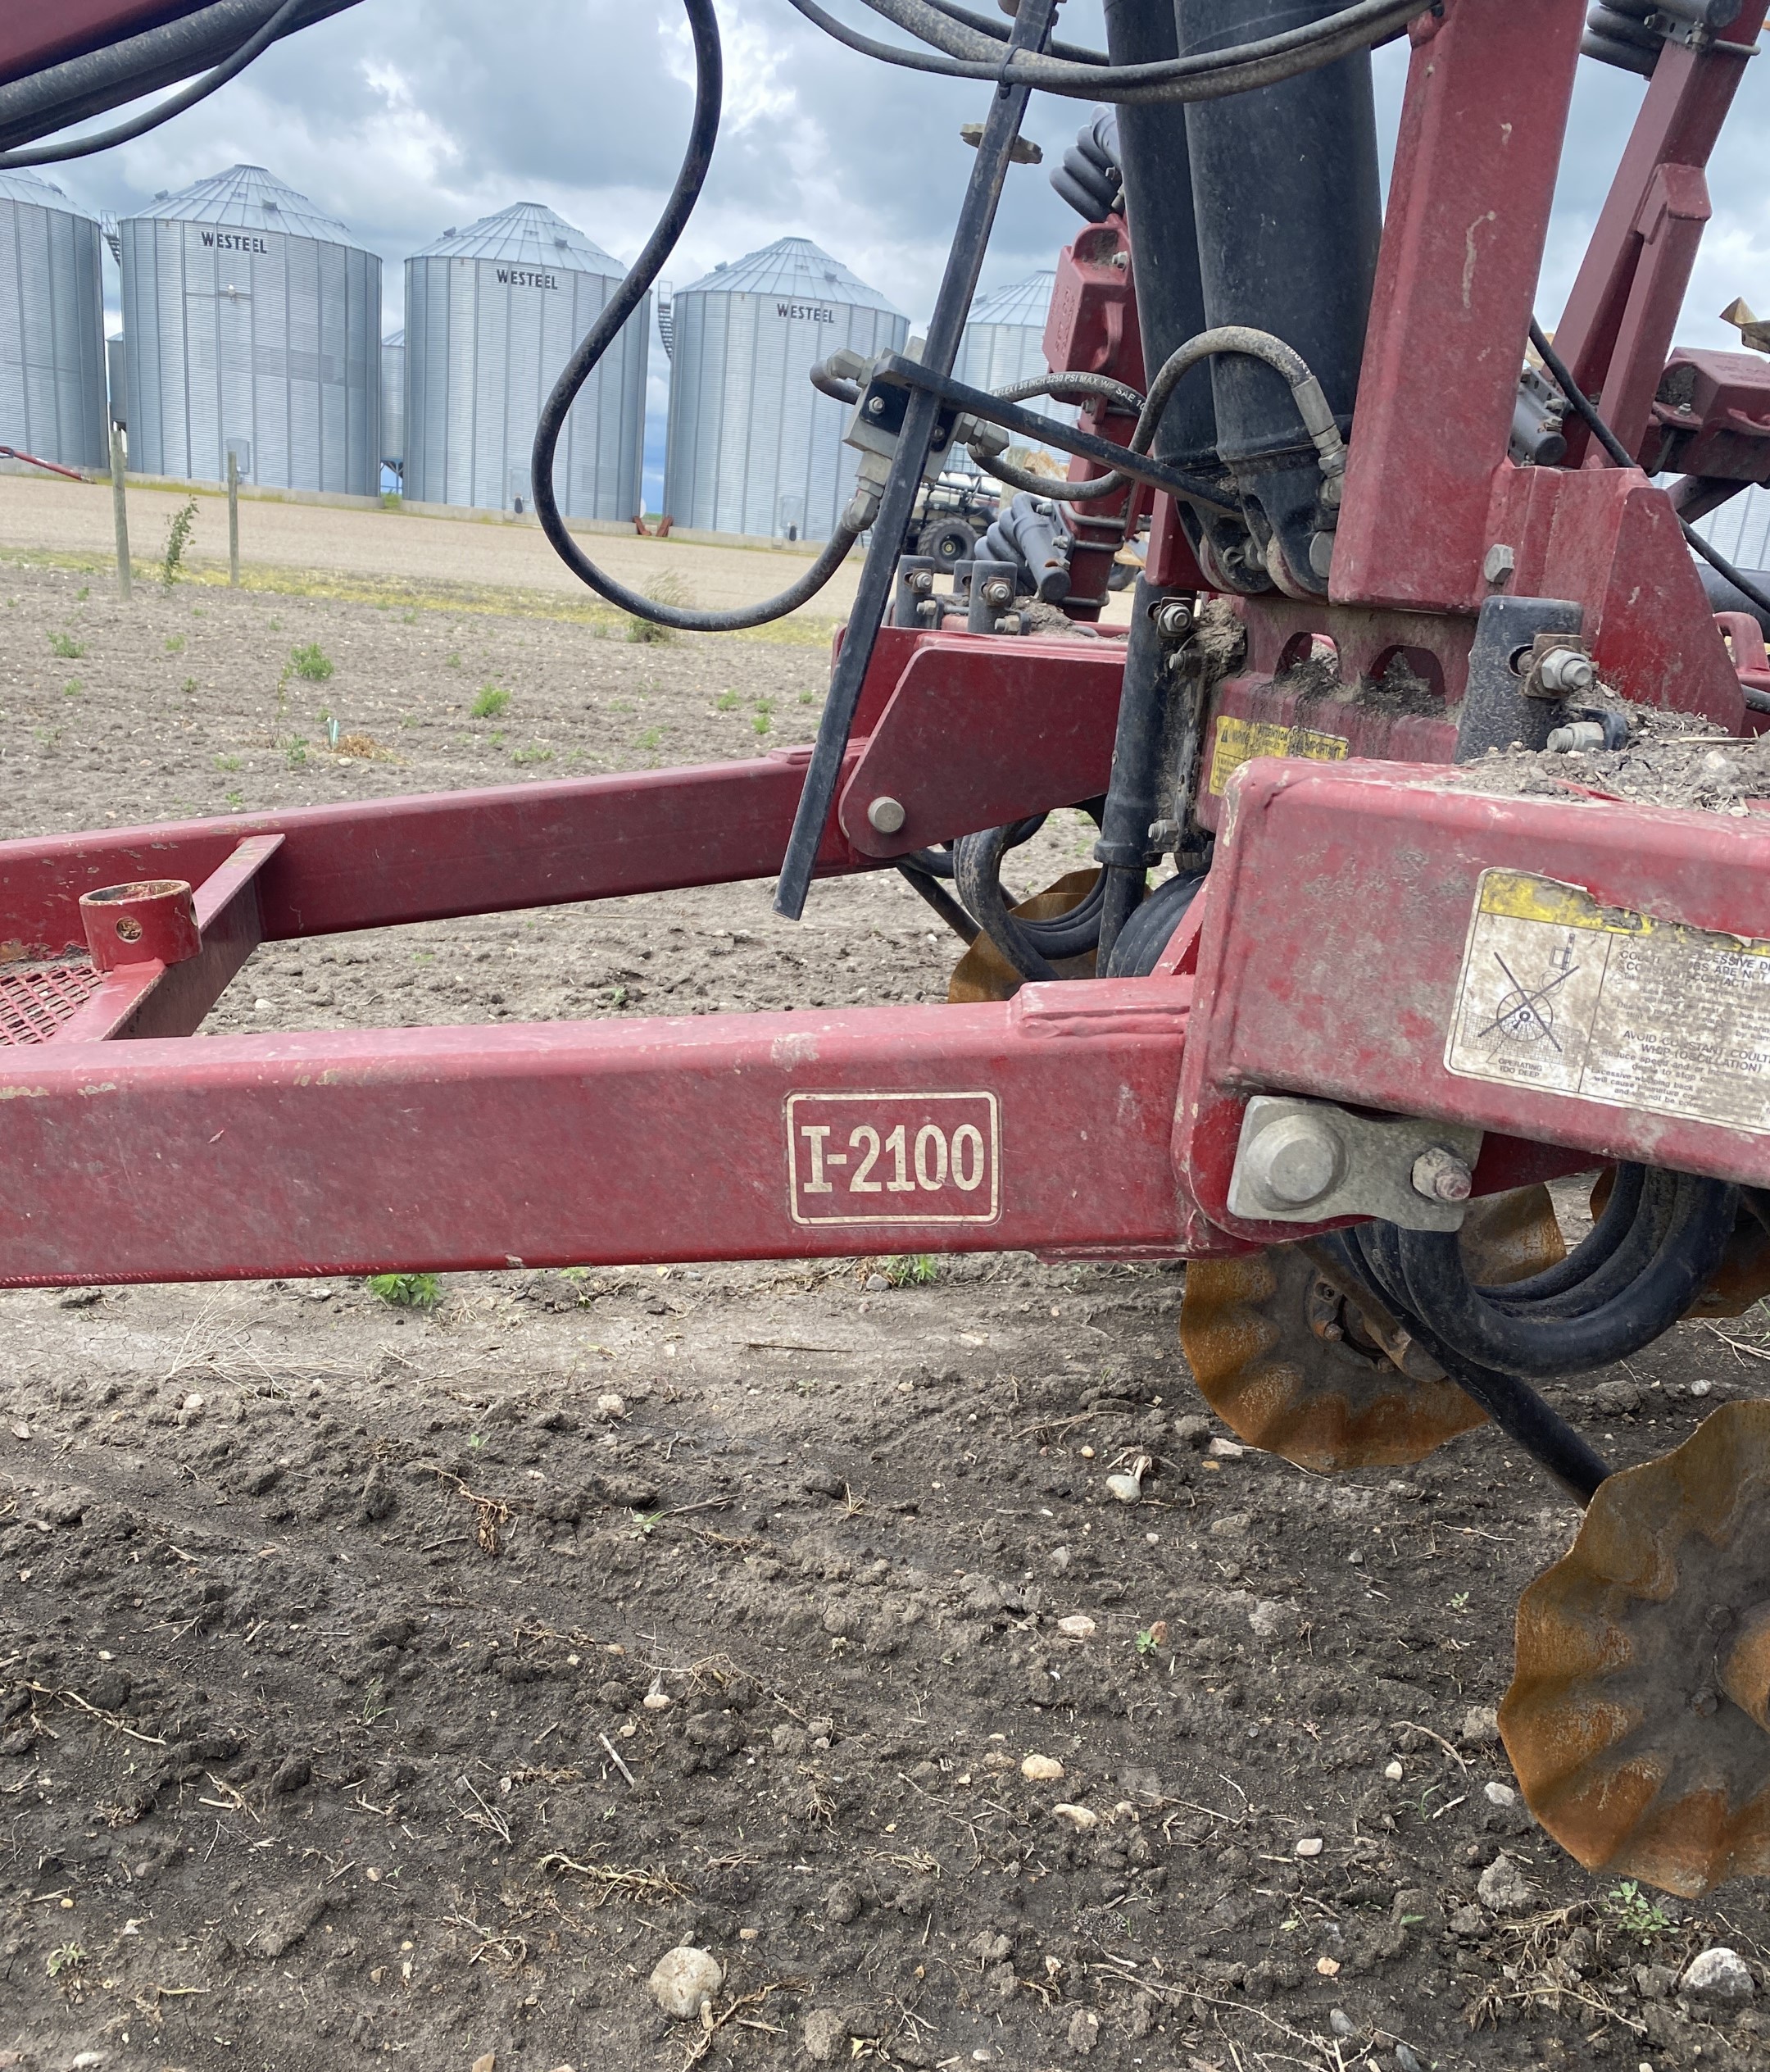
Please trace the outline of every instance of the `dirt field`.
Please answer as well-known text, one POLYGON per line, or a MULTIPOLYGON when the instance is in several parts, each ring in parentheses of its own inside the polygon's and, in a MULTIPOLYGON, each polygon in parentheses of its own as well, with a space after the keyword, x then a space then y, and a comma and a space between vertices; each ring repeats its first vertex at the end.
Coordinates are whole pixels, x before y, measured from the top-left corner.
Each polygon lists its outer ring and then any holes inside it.
MULTIPOLYGON (((1017 1254, 950 1264, 525 1273, 447 1279, 428 1310, 343 1283, 0 1293, 9 1356, 0 1434, 0 2065, 37 2072, 323 2072, 385 2061, 445 2072, 853 2065, 1164 2071, 1767 2065, 1757 2011, 1677 1997, 1682 1964, 1711 1941, 1770 1963, 1770 1918, 1756 1882, 1690 1907, 1578 1871, 1523 1813, 1493 1729, 1518 1589, 1568 1543, 1572 1511, 1486 1431, 1409 1470, 1322 1480, 1221 1443, 1177 1352, 1178 1269, 1042 1265, 1017 1254), (706 2029, 660 2013, 646 1982, 663 1953, 688 1942, 725 1968, 706 2029), (1156 1462, 1141 1504, 1114 1502, 1104 1479, 1140 1452, 1156 1462), (1482 1904, 1477 1885, 1503 1850, 1525 1881, 1510 1902, 1482 1904)), ((97 575, 0 566, 3 834, 734 755, 813 730, 824 664, 810 641, 629 644, 615 628, 412 579, 378 604, 292 591, 148 587, 125 608, 97 575), (324 714, 372 752, 334 754, 324 714)), ((819 888, 804 925, 778 923, 760 885, 285 947, 260 954, 213 1018, 217 1029, 298 1028, 940 997, 954 951, 898 880, 819 888)), ((1752 1326, 1685 1327, 1630 1368, 1552 1392, 1623 1463, 1665 1452, 1723 1399, 1754 1393, 1763 1356, 1752 1326)), ((1042 834, 1026 884, 1073 866, 1087 839, 1069 824, 1042 834)))

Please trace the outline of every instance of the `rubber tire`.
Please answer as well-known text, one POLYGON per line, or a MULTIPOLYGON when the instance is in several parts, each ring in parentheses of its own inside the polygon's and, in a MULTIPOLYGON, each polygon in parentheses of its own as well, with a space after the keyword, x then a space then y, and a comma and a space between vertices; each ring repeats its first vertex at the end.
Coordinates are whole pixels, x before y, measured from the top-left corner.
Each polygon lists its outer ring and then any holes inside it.
POLYGON ((917 537, 916 552, 919 556, 934 560, 945 570, 975 556, 979 536, 962 520, 949 517, 930 521, 923 527, 917 537))
POLYGON ((1115 978, 1148 976, 1205 881, 1205 873, 1179 874, 1156 887, 1126 921, 1114 944, 1105 975, 1115 978))

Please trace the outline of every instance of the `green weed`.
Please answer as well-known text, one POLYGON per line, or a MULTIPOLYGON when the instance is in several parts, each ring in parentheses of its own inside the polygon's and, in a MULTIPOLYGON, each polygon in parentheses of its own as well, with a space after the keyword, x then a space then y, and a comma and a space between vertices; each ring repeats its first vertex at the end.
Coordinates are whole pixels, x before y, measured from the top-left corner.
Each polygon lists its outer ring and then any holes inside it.
POLYGON ((197 508, 197 499, 193 496, 173 515, 169 525, 166 543, 161 562, 161 578, 163 586, 169 589, 179 579, 184 556, 194 530, 197 508))
POLYGON ((1673 1924, 1654 1896, 1632 1880, 1622 1880, 1613 1888, 1605 1898, 1605 1908, 1622 1933, 1645 1942, 1670 1931, 1673 1924))
POLYGON ((933 1255, 912 1255, 887 1259, 881 1271, 891 1287, 924 1286, 934 1284, 938 1274, 938 1262, 933 1255))
POLYGON ((185 637, 181 634, 175 634, 167 638, 164 643, 164 651, 168 654, 175 655, 183 652, 186 645, 185 637))
POLYGON ((74 1942, 68 1942, 52 1951, 46 1960, 46 1969, 50 1978, 57 1978, 65 1970, 77 1970, 87 1962, 87 1953, 82 1946, 74 1942))
POLYGON ((470 716, 476 719, 495 718, 503 715, 511 703, 511 693, 489 683, 483 687, 474 700, 470 708, 470 716))
POLYGON ((715 709, 723 712, 737 709, 742 702, 740 693, 735 690, 728 690, 719 695, 715 702, 715 709))
POLYGON ((61 659, 79 659, 87 652, 84 644, 70 634, 58 630, 48 634, 48 643, 53 655, 61 659))
POLYGON ((294 674, 306 682, 318 684, 329 680, 335 673, 335 666, 316 643, 293 648, 289 664, 294 674))
POLYGON ((758 737, 766 736, 771 729, 772 720, 770 713, 764 710, 756 711, 752 716, 751 723, 753 730, 758 737))
POLYGON ((441 1297, 438 1276, 433 1272, 382 1274, 369 1277, 366 1284, 371 1295, 392 1306, 423 1310, 434 1308, 441 1297))
POLYGON ((513 750, 511 755, 511 761, 516 766, 527 766, 551 762, 554 758, 553 749, 537 744, 513 750))
POLYGON ((85 688, 82 679, 70 678, 62 686, 62 694, 66 697, 77 698, 82 695, 85 688))

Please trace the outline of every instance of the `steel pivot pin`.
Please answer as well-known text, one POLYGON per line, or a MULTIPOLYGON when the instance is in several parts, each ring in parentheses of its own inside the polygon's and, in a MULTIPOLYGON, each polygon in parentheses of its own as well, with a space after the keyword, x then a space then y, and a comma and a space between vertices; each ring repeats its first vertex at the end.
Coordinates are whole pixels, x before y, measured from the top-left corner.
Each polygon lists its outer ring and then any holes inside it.
POLYGON ((906 810, 901 802, 887 795, 874 797, 867 807, 867 819, 872 829, 883 834, 895 834, 901 830, 906 820, 906 810))
POLYGON ((1341 1176, 1343 1158, 1339 1140, 1328 1125, 1314 1117, 1293 1114, 1279 1119, 1259 1134, 1246 1153, 1247 1176, 1255 1190, 1273 1204, 1300 1208, 1320 1198, 1332 1188, 1341 1176))

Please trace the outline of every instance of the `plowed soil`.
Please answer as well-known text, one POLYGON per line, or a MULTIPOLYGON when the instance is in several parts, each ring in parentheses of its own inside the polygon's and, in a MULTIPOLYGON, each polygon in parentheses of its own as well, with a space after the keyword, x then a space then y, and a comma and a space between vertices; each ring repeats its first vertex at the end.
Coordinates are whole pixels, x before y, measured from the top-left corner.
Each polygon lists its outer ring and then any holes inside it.
MULTIPOLYGON (((1198 1402, 1177 1347, 1178 1266, 1047 1265, 1014 1255, 939 1261, 445 1277, 426 1308, 340 1282, 0 1293, 0 2066, 306 2072, 401 2062, 438 2072, 846 2065, 1249 2070, 1770 2064, 1756 2003, 1679 1994, 1689 1958, 1723 1942, 1764 1983, 1770 1919, 1756 1880, 1689 1906, 1578 1870, 1523 1810, 1495 1730, 1519 1589, 1568 1545, 1576 1514, 1489 1429, 1411 1468, 1320 1479, 1232 1445, 1198 1402), (672 2020, 647 1990, 659 1958, 687 1943, 724 1970, 702 2016, 672 2020), (1140 1456, 1151 1462, 1134 1506, 1105 1485, 1140 1456)), ((125 607, 96 574, 0 569, 4 834, 733 755, 811 732, 824 669, 813 647, 691 640, 647 647, 538 614, 151 586, 125 607)), ((274 948, 247 966, 211 1025, 273 1029, 941 997, 955 949, 903 884, 884 876, 819 889, 804 925, 778 923, 762 884, 274 948)), ((1664 1453, 1721 1401, 1757 1393, 1770 1333, 1762 1319, 1681 1328, 1632 1365, 1551 1392, 1619 1463, 1664 1453)), ((1087 838, 1054 822, 1023 865, 1027 888, 1074 866, 1087 838)))

